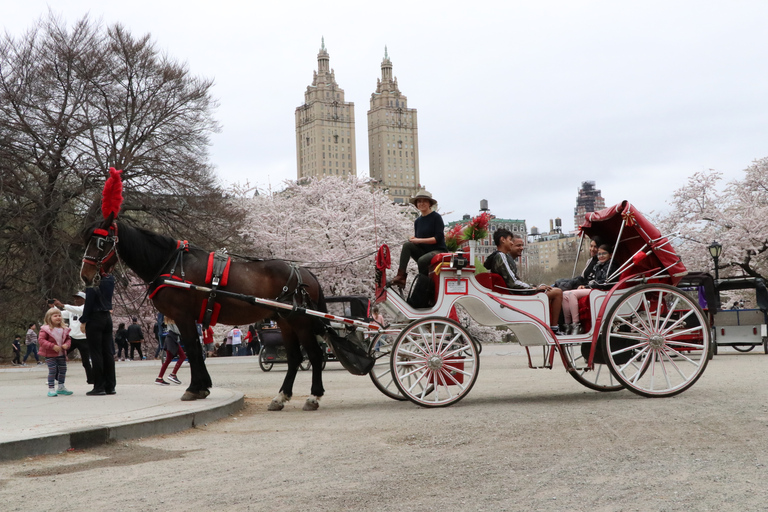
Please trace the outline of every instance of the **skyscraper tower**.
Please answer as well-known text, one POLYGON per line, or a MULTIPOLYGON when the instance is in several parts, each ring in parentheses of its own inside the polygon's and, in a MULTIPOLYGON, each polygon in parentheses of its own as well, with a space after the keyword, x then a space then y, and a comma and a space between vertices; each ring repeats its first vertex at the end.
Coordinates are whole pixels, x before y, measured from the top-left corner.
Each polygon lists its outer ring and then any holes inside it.
POLYGON ((325 47, 323 37, 318 57, 318 69, 314 74, 312 84, 306 88, 304 104, 295 109, 297 162, 297 178, 352 175, 356 175, 356 156, 354 106, 354 102, 345 102, 343 89, 339 88, 335 78, 334 70, 329 68, 329 55, 325 47))
POLYGON ((420 187, 417 113, 416 109, 407 109, 407 99, 399 90, 397 80, 392 73, 392 64, 385 46, 385 53, 381 65, 381 78, 377 80, 377 87, 370 100, 370 109, 367 114, 368 122, 369 154, 369 168, 371 178, 379 180, 380 186, 388 189, 390 198, 396 203, 405 203, 420 187))
POLYGON ((578 228, 584 221, 587 213, 601 210, 605 208, 605 201, 601 194, 601 190, 595 188, 595 181, 586 181, 582 183, 577 196, 577 204, 574 210, 574 228, 578 228))

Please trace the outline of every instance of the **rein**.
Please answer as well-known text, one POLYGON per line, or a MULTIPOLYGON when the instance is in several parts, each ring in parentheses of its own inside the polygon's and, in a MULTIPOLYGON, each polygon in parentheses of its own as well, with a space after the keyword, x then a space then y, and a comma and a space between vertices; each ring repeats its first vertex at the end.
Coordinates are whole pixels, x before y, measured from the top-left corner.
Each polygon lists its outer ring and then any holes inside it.
POLYGON ((330 268, 341 267, 369 257, 376 254, 378 251, 373 251, 344 261, 322 262, 316 261, 312 262, 308 262, 300 260, 296 260, 277 258, 265 259, 242 255, 235 253, 228 253, 232 256, 249 261, 263 261, 278 260, 300 265, 301 267, 310 269, 315 268, 330 268))

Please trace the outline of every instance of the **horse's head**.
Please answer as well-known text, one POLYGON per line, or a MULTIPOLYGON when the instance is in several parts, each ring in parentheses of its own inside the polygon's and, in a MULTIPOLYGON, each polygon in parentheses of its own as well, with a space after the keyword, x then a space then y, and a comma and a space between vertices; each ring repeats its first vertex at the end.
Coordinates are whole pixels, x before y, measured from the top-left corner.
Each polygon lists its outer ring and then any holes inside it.
POLYGON ((117 224, 114 220, 114 214, 110 214, 102 223, 88 229, 85 233, 85 242, 86 248, 83 256, 80 276, 87 287, 97 283, 103 275, 110 274, 118 259, 116 247, 118 240, 117 224))

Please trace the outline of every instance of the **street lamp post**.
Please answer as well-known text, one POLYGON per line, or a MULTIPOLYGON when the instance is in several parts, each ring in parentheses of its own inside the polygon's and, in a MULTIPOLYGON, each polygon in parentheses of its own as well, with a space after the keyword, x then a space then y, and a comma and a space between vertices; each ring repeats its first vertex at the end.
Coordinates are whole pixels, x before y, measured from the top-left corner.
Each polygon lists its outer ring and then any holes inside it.
POLYGON ((719 258, 722 252, 722 245, 716 241, 714 241, 707 247, 710 255, 714 261, 715 279, 716 282, 719 281, 719 258))

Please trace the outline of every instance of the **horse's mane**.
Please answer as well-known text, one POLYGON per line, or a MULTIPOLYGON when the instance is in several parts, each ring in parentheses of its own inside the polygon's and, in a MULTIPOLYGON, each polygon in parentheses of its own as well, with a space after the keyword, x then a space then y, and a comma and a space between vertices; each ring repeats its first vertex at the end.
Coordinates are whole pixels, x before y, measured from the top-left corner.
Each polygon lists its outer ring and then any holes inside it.
MULTIPOLYGON (((160 234, 141 227, 131 225, 123 221, 118 221, 118 234, 121 257, 130 261, 132 268, 139 273, 155 275, 159 269, 159 265, 166 263, 172 253, 177 247, 177 240, 169 236, 160 234)), ((202 248, 190 244, 189 253, 198 256, 204 256, 209 252, 202 248)))

